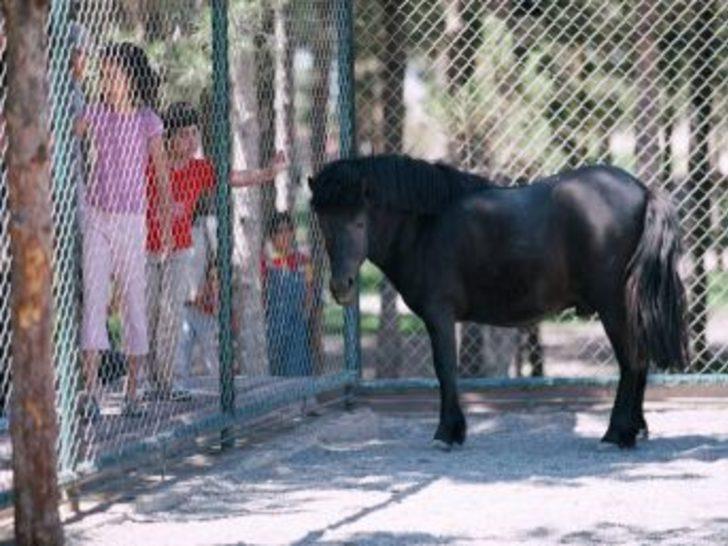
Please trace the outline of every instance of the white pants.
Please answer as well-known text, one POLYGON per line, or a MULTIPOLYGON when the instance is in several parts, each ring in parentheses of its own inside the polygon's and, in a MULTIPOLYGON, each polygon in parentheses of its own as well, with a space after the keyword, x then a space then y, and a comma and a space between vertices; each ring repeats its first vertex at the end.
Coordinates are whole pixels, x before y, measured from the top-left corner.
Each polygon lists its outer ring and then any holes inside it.
POLYGON ((180 340, 178 347, 176 368, 178 373, 182 377, 190 378, 200 367, 203 374, 218 377, 219 371, 218 348, 218 329, 216 316, 204 313, 192 305, 185 305, 183 316, 180 340))
POLYGON ((176 355, 185 295, 185 278, 189 254, 187 250, 174 252, 163 262, 157 255, 149 254, 147 261, 147 289, 148 329, 150 333, 150 346, 148 360, 148 379, 153 389, 169 390, 173 385, 172 366, 176 355))
POLYGON ((188 282, 186 290, 187 290, 186 301, 193 302, 204 283, 208 267, 215 260, 216 250, 216 218, 213 216, 205 216, 197 219, 192 228, 192 248, 189 250, 188 269, 186 276, 188 282))
POLYGON ((83 309, 81 340, 82 349, 97 351, 110 349, 106 325, 113 281, 117 283, 121 298, 123 333, 123 351, 128 355, 145 355, 148 351, 148 338, 145 295, 146 223, 144 214, 110 214, 87 205, 84 210, 83 227, 83 309))

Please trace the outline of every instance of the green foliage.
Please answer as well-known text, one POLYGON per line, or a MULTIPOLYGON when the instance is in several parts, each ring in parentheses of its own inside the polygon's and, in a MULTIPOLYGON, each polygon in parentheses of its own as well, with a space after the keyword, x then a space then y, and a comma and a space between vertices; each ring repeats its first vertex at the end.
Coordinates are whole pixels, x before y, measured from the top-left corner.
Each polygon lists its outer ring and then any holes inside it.
POLYGON ((379 292, 379 288, 383 275, 380 270, 369 261, 365 261, 361 268, 359 280, 360 284, 360 291, 362 295, 373 294, 379 292))
POLYGON ((728 306, 728 272, 724 271, 712 271, 709 275, 709 281, 708 304, 711 308, 728 306))
MULTIPOLYGON (((332 304, 325 308, 324 315, 324 331, 326 335, 338 335, 343 331, 344 321, 342 308, 336 305, 332 304)), ((410 335, 422 335, 426 334, 426 328, 420 319, 415 316, 410 314, 398 316, 399 330, 401 334, 410 335)), ((372 335, 378 332, 380 324, 380 319, 379 315, 371 313, 361 313, 360 318, 361 335, 372 335)))
MULTIPOLYGON (((634 32, 640 22, 637 2, 592 0, 540 2, 536 11, 514 10, 506 1, 497 11, 478 3, 482 45, 475 57, 475 68, 469 81, 454 90, 449 86, 445 75, 447 66, 446 2, 435 0, 403 0, 400 8, 406 15, 403 36, 410 66, 415 68, 426 87, 426 110, 448 135, 463 134, 472 145, 481 147, 491 170, 513 176, 524 175, 531 177, 557 171, 571 164, 608 160, 630 169, 635 163, 633 152, 623 150, 610 158, 608 140, 617 130, 641 130, 635 124, 639 94, 646 90, 637 88, 635 67, 639 53, 647 46, 634 32)), ((655 0, 653 34, 659 61, 659 81, 652 82, 659 98, 660 121, 685 113, 689 107, 688 90, 695 35, 694 25, 699 3, 689 1, 655 0)), ((383 129, 376 127, 381 89, 377 88, 384 46, 383 33, 385 13, 382 0, 367 0, 357 3, 358 97, 365 110, 360 129, 362 141, 372 141, 383 129)), ((717 2, 718 18, 715 25, 719 45, 728 40, 728 8, 717 2)), ((728 76, 725 48, 720 48, 723 57, 717 60, 719 74, 728 76)), ((726 76, 716 80, 716 98, 727 92, 726 76)), ((718 100, 715 107, 725 114, 728 103, 718 100)), ((417 138, 427 138, 427 133, 419 132, 417 138)))

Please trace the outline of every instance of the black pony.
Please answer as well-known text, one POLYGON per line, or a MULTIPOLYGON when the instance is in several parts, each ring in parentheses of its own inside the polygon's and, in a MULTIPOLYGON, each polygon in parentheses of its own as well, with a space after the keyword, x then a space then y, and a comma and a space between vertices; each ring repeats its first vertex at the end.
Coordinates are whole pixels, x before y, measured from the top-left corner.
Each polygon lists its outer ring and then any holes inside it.
POLYGON ((394 285, 410 308, 424 321, 430 337, 441 397, 440 421, 434 438, 448 446, 465 441, 466 423, 459 403, 456 379, 455 321, 471 321, 503 326, 529 325, 552 313, 575 307, 579 315, 598 313, 619 362, 620 378, 608 429, 602 440, 624 447, 634 446, 637 433, 648 433, 642 407, 649 361, 661 367, 685 368, 688 361, 684 288, 677 272, 680 244, 676 216, 669 202, 620 169, 608 166, 582 167, 517 188, 497 187, 480 177, 446 166, 394 154, 331 162, 311 181, 312 203, 324 235, 331 268, 330 290, 339 304, 351 304, 356 296, 355 278, 366 257, 379 267, 394 285))

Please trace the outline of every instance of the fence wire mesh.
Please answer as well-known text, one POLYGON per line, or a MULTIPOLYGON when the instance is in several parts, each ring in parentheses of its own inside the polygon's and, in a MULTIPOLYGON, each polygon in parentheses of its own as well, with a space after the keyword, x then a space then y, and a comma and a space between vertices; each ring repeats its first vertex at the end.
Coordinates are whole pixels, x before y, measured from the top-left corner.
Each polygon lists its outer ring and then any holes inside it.
MULTIPOLYGON (((341 81, 339 64, 347 2, 328 0, 206 2, 202 0, 56 0, 51 4, 49 81, 52 89, 55 337, 61 468, 68 475, 123 458, 128 453, 191 433, 227 417, 259 414, 352 380, 345 366, 345 317, 326 292, 327 265, 319 230, 307 204, 305 177, 339 154, 346 135, 338 116, 341 81)), ((634 172, 648 185, 669 191, 680 211, 687 252, 683 266, 690 297, 694 373, 728 372, 728 129, 728 8, 723 2, 662 0, 551 2, 509 0, 359 0, 355 6, 356 137, 360 153, 399 152, 446 161, 504 184, 521 184, 583 163, 610 162, 634 172)), ((613 356, 599 322, 561 315, 526 331, 459 325, 461 375, 474 377, 531 374, 584 377, 614 373, 613 356)), ((424 329, 374 267, 366 264, 361 277, 361 319, 364 378, 432 376, 431 351, 424 329)), ((10 293, 7 188, 3 161, 0 185, 0 403, 5 423, 10 386, 10 293)), ((10 442, 5 427, 0 437, 0 488, 10 488, 10 442)), ((5 101, 5 61, 0 55, 0 107, 5 101)), ((4 123, 0 117, 0 151, 5 151, 4 123)))
MULTIPOLYGON (((346 5, 314 0, 291 2, 174 0, 139 2, 104 0, 53 1, 48 32, 53 145, 54 282, 55 324, 54 333, 61 474, 67 479, 136 452, 240 418, 252 417, 292 402, 314 412, 317 393, 352 381, 344 365, 343 314, 325 292, 327 269, 321 238, 308 207, 306 177, 339 153, 336 26, 346 5)), ((0 385, 3 419, 10 383, 9 254, 7 188, 3 164, 0 197, 0 385)), ((0 489, 10 489, 10 441, 5 426, 0 437, 2 474, 0 489)), ((0 125, 0 148, 5 149, 4 129, 0 125)), ((3 77, 1 105, 6 91, 3 77)))
MULTIPOLYGON (((685 248, 683 271, 689 294, 693 373, 728 372, 728 257, 725 252, 728 235, 728 44, 728 8, 725 2, 660 0, 549 2, 518 0, 361 0, 356 7, 358 138, 362 153, 398 152, 445 161, 505 185, 523 184, 577 165, 601 162, 616 164, 637 175, 646 185, 668 191, 680 212, 685 248)), ((459 324, 460 375, 473 377, 535 375, 583 377, 616 374, 615 358, 599 322, 564 313, 526 331, 459 324)), ((362 282, 363 377, 367 378, 433 376, 431 353, 425 329, 373 266, 365 265, 362 282)))

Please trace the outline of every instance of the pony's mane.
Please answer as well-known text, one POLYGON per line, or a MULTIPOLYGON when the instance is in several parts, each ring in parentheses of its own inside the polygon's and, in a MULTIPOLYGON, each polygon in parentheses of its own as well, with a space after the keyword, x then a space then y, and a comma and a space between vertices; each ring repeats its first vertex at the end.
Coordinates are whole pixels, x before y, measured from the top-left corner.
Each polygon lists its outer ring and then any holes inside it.
POLYGON ((369 157, 337 160, 326 165, 311 183, 313 207, 359 207, 364 204, 366 187, 366 199, 373 204, 403 211, 424 214, 437 214, 462 195, 494 186, 486 178, 464 172, 444 163, 432 163, 402 155, 380 155, 369 157))

